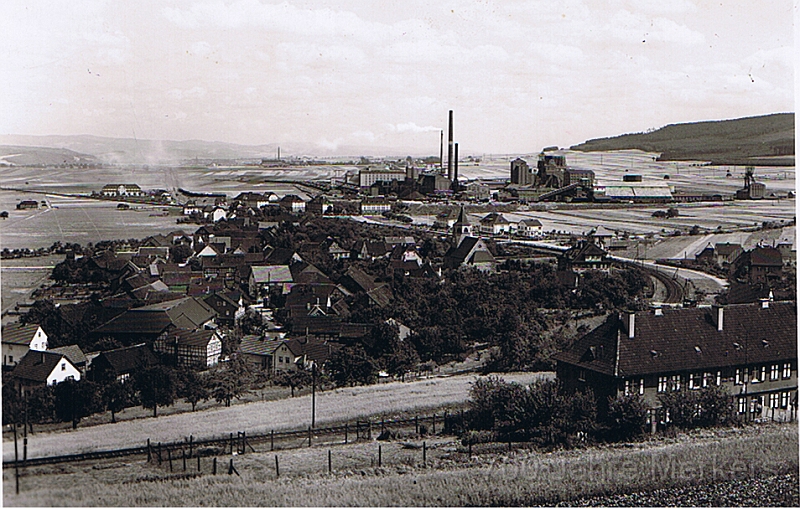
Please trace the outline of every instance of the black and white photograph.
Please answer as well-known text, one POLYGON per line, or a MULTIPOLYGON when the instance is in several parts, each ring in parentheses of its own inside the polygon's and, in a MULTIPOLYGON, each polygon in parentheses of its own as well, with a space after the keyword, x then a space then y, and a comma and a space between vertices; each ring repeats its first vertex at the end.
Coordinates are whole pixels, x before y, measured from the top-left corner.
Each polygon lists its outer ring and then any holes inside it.
POLYGON ((0 285, 2 297, 2 506, 7 507, 800 507, 796 239, 795 114, 798 0, 733 1, 679 0, 136 0, 3 0, 0 7, 0 285))

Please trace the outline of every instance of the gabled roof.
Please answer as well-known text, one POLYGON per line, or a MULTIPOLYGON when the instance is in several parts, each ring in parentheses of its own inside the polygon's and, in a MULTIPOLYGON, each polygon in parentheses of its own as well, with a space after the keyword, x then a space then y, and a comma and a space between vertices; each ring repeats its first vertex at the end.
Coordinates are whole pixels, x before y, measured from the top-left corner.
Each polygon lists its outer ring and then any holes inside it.
POLYGON ((279 336, 271 337, 262 337, 258 335, 246 335, 242 337, 239 348, 239 351, 243 353, 264 356, 269 356, 273 355, 275 351, 285 340, 279 336))
POLYGON ((102 352, 93 360, 93 366, 99 366, 105 361, 110 366, 117 375, 128 373, 141 369, 148 366, 156 365, 159 361, 146 345, 144 343, 102 352))
POLYGON ((759 246, 749 252, 750 261, 750 265, 779 267, 783 266, 781 252, 775 248, 769 247, 763 247, 759 246))
POLYGON ((213 339, 217 332, 213 330, 201 329, 194 330, 188 329, 177 329, 170 332, 169 336, 171 340, 177 340, 178 345, 207 347, 209 342, 213 339))
POLYGON ((200 327, 215 316, 216 312, 206 303, 191 296, 149 305, 129 310, 94 330, 97 334, 107 333, 140 334, 159 334, 170 326, 175 326, 180 328, 195 329, 200 327))
POLYGON ((382 307, 388 305, 393 296, 391 290, 387 284, 376 282, 374 277, 355 267, 350 267, 341 280, 342 284, 349 288, 353 292, 366 292, 369 297, 377 304, 382 307))
POLYGON ((86 364, 87 360, 86 356, 77 344, 70 345, 49 349, 48 351, 64 355, 73 365, 77 366, 86 364))
POLYGON ((494 262, 495 258, 485 246, 481 239, 477 237, 468 236, 463 238, 460 244, 456 247, 451 247, 445 255, 445 258, 453 261, 455 265, 460 265, 466 263, 494 262))
POLYGON ((327 361, 331 356, 335 350, 334 346, 327 342, 322 342, 311 339, 299 338, 294 338, 286 341, 287 346, 295 356, 305 356, 310 360, 315 362, 320 365, 327 361))
POLYGON ((716 243, 715 248, 718 255, 725 256, 731 255, 737 251, 741 251, 743 247, 739 244, 735 243, 716 243))
POLYGON ((714 309, 710 308, 690 308, 664 309, 661 316, 646 312, 637 312, 634 317, 634 337, 630 339, 624 321, 614 314, 602 325, 579 339, 568 349, 553 357, 557 360, 610 375, 624 377, 663 373, 709 370, 738 365, 770 363, 797 358, 797 311, 795 302, 772 302, 767 309, 759 304, 728 305, 723 310, 723 331, 718 331, 713 320, 714 309))
POLYGON ((480 222, 483 225, 489 225, 510 224, 510 222, 501 214, 497 212, 491 212, 481 219, 480 222))
POLYGON ((37 324, 24 324, 17 322, 2 325, 2 343, 7 344, 24 345, 29 346, 33 338, 40 326, 37 324))
POLYGON ((59 364, 63 360, 69 363, 69 361, 64 354, 47 351, 29 351, 19 362, 12 372, 14 378, 41 383, 46 383, 48 377, 59 364))
POLYGON ((280 248, 274 248, 265 259, 265 263, 268 265, 286 265, 291 263, 294 259, 298 259, 300 258, 293 249, 278 247, 280 248))
POLYGON ((541 227, 542 223, 537 219, 524 219, 519 222, 519 224, 530 227, 541 227))
POLYGON ((264 266, 252 266, 251 270, 254 281, 261 284, 282 283, 293 283, 293 277, 289 265, 266 265, 264 266))

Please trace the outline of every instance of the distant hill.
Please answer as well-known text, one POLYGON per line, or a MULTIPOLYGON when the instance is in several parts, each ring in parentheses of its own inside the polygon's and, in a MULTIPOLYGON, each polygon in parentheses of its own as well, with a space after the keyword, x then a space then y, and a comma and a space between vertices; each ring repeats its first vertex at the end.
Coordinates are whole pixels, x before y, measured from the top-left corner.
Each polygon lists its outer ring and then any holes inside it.
MULTIPOLYGON (((278 144, 245 145, 223 142, 192 140, 179 141, 105 137, 89 135, 0 135, 0 144, 61 148, 93 155, 103 163, 120 164, 173 164, 197 158, 201 160, 257 160, 276 157, 278 144)), ((351 155, 357 159, 360 155, 389 155, 401 157, 409 154, 395 149, 378 147, 350 146, 325 147, 310 143, 306 144, 281 144, 281 156, 334 156, 351 155)))
POLYGON ((571 147, 575 151, 603 151, 629 149, 638 149, 650 152, 662 153, 659 159, 670 161, 682 160, 709 161, 715 164, 794 165, 795 142, 794 113, 775 114, 729 120, 672 124, 648 133, 627 134, 608 138, 593 139, 571 147))
POLYGON ((62 148, 36 147, 13 145, 0 145, 0 167, 7 166, 46 166, 94 164, 99 162, 94 156, 62 148))

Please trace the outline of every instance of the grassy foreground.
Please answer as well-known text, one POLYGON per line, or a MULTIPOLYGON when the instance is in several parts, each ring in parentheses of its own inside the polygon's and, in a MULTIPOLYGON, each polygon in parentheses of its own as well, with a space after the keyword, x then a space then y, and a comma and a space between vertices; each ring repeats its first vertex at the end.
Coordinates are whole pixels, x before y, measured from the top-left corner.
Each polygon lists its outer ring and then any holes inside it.
POLYGON ((275 479, 273 455, 268 452, 237 457, 235 461, 242 477, 228 475, 185 477, 141 462, 109 462, 104 465, 68 465, 32 469, 23 479, 23 494, 14 495, 13 471, 4 470, 4 505, 9 506, 310 506, 516 506, 547 505, 589 497, 673 488, 733 480, 748 484, 748 480, 798 472, 798 436, 796 423, 695 432, 672 439, 654 439, 645 443, 548 453, 523 450, 479 454, 470 457, 454 444, 441 439, 426 469, 415 460, 420 452, 402 448, 402 443, 383 443, 384 468, 368 467, 374 461, 375 441, 337 448, 333 475, 326 474, 324 463, 326 446, 281 453, 281 478, 275 479))
MULTIPOLYGON (((35 434, 29 437, 28 454, 32 458, 143 446, 149 437, 153 443, 179 441, 191 435, 197 438, 221 437, 239 431, 246 431, 249 435, 277 430, 303 430, 311 424, 311 395, 299 397, 265 402, 254 402, 228 407, 216 407, 195 412, 144 418, 84 427, 74 430, 63 430, 35 434)), ((316 422, 318 426, 359 419, 389 417, 394 413, 462 404, 468 399, 471 384, 476 378, 475 374, 425 379, 405 383, 397 382, 337 389, 318 393, 316 400, 316 422)), ((500 374, 508 382, 514 381, 526 384, 542 377, 553 378, 553 372, 500 374)), ((6 439, 3 443, 3 460, 14 459, 13 440, 6 439)))

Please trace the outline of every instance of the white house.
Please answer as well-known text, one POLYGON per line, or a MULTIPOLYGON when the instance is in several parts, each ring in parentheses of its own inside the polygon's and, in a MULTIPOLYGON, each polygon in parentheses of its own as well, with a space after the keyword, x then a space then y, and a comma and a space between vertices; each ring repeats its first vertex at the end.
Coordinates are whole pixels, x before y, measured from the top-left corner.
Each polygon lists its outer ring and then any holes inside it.
POLYGON ((81 372, 69 360, 64 354, 48 351, 38 351, 30 350, 20 361, 12 373, 15 384, 24 391, 38 387, 55 385, 69 379, 80 380, 81 372))
POLYGON ((533 219, 523 219, 518 223, 517 228, 517 233, 522 236, 532 238, 538 238, 542 236, 542 224, 539 220, 533 219))
POLYGON ((3 367, 13 367, 27 354, 29 350, 46 351, 48 347, 48 338, 46 334, 38 324, 30 324, 24 325, 18 322, 6 324, 2 326, 2 345, 3 367))
POLYGON ((479 229, 481 234, 492 235, 496 235, 504 233, 510 233, 511 229, 511 223, 501 214, 496 212, 492 212, 480 220, 480 225, 479 229))
POLYGON ((360 202, 360 211, 362 215, 369 214, 382 214, 383 212, 387 212, 391 210, 391 203, 384 198, 380 197, 376 198, 366 198, 360 202))

